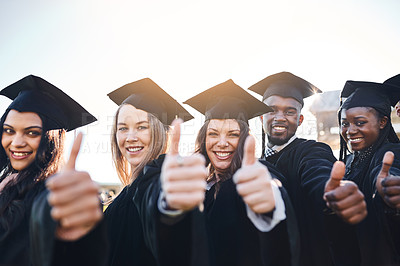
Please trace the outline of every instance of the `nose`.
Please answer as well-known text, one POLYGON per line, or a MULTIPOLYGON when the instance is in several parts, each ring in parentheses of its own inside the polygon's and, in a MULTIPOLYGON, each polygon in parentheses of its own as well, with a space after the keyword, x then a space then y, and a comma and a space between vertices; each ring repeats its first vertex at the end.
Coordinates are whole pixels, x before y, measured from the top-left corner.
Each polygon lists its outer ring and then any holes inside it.
POLYGON ((351 135, 356 133, 357 131, 357 129, 355 125, 351 124, 348 126, 348 128, 346 132, 347 135, 351 135))
POLYGON ((24 135, 19 134, 15 134, 13 140, 12 138, 12 142, 11 145, 15 147, 24 147, 26 144, 26 142, 23 136, 24 135))
POLYGON ((274 115, 274 120, 277 121, 282 121, 286 120, 286 117, 282 111, 276 111, 274 115))
POLYGON ((218 144, 217 142, 218 147, 225 148, 229 146, 229 144, 225 137, 221 137, 218 142, 218 144))
POLYGON ((126 140, 128 142, 134 142, 138 141, 137 134, 138 133, 134 130, 130 131, 129 131, 127 135, 126 140))

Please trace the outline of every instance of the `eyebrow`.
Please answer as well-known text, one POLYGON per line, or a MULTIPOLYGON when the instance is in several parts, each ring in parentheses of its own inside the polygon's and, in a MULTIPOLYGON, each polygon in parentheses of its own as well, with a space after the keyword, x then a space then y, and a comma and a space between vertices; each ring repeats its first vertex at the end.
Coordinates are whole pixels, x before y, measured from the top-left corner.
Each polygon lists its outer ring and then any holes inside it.
MULTIPOLYGON (((135 124, 137 124, 150 123, 148 121, 144 120, 142 121, 140 121, 135 124)), ((128 123, 120 122, 118 123, 116 124, 118 125, 125 125, 128 123)))
MULTIPOLYGON (((239 131, 240 133, 240 129, 234 129, 227 131, 230 132, 239 131)), ((219 132, 218 131, 218 130, 213 128, 209 128, 206 130, 211 130, 219 132)))
MULTIPOLYGON (((26 127, 25 130, 34 129, 38 129, 42 130, 42 127, 40 126, 29 126, 31 127, 26 127)), ((14 127, 8 124, 4 123, 3 126, 3 127, 6 126, 11 128, 15 128, 14 127)))

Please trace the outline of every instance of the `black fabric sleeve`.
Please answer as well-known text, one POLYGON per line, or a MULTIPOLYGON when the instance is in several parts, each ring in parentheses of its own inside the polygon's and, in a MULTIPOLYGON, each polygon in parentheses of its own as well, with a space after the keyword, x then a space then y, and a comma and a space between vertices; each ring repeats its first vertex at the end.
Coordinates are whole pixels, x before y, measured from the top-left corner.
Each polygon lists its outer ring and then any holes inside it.
POLYGON ((106 237, 105 226, 103 221, 98 224, 93 230, 79 240, 70 242, 55 239, 55 233, 57 224, 52 218, 50 214, 51 208, 47 200, 48 190, 44 190, 34 201, 32 211, 30 223, 30 232, 31 250, 32 264, 36 266, 52 266, 75 265, 90 265, 97 266, 106 265, 108 253, 108 247, 106 237))

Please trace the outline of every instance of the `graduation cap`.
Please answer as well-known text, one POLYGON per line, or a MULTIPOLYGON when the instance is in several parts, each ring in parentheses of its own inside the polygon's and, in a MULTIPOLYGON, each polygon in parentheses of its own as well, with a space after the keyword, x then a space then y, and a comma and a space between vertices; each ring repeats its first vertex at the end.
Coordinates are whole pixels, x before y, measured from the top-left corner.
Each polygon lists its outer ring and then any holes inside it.
POLYGON ((340 109, 349 109, 355 107, 371 107, 375 109, 386 116, 390 116, 391 110, 391 106, 395 106, 400 99, 400 87, 393 86, 388 84, 362 81, 354 81, 350 80, 346 81, 345 85, 341 93, 341 98, 347 98, 342 105, 340 109))
POLYGON ((396 75, 390 78, 383 82, 384 84, 388 84, 394 86, 400 87, 400 74, 399 74, 397 75, 396 75))
POLYGON ((267 98, 273 95, 276 95, 287 98, 290 97, 300 102, 303 107, 304 104, 303 99, 317 93, 323 92, 309 82, 289 72, 281 72, 269 76, 260 81, 248 88, 248 89, 257 93, 263 96, 263 101, 267 98))
POLYGON ((251 95, 235 83, 230 79, 207 90, 185 101, 184 103, 189 105, 204 115, 206 120, 215 119, 237 119, 245 121, 247 123, 250 118, 272 111, 272 109, 251 95))
POLYGON ((184 122, 186 122, 194 117, 179 103, 149 78, 145 78, 140 80, 127 84, 115 90, 108 94, 109 98, 118 105, 125 104, 130 104, 136 108, 145 111, 154 115, 165 125, 170 125, 176 117, 182 118, 184 122))
POLYGON ((44 116, 49 120, 45 130, 62 129, 69 131, 96 121, 97 119, 93 116, 74 100, 62 91, 52 84, 41 78, 33 75, 29 75, 1 90, 0 95, 4 95, 13 101, 6 110, 14 109, 20 112, 34 112, 44 116))

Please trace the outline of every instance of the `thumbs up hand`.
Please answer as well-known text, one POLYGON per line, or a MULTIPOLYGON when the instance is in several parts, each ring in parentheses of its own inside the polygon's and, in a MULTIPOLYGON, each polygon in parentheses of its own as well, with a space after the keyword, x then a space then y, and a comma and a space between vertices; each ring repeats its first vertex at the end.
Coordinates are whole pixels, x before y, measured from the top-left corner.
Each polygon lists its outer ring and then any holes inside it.
POLYGON ((392 208, 400 209, 400 176, 394 176, 389 174, 389 172, 394 160, 394 153, 389 151, 385 153, 383 160, 381 170, 378 175, 376 183, 376 187, 379 193, 384 200, 387 205, 392 208))
POLYGON ((362 221, 367 215, 367 211, 363 193, 359 190, 357 185, 351 181, 343 181, 342 179, 345 174, 345 166, 343 162, 337 161, 333 166, 330 178, 327 182, 325 186, 325 193, 323 197, 326 202, 328 207, 330 208, 340 217, 346 222, 350 224, 356 224, 362 221))
POLYGON ((53 219, 59 222, 56 232, 57 238, 68 241, 73 241, 78 239, 85 235, 94 228, 97 223, 101 220, 103 216, 98 195, 98 185, 92 181, 88 173, 75 170, 75 162, 79 152, 83 134, 79 133, 74 142, 71 151, 69 159, 64 167, 59 174, 54 175, 47 180, 46 185, 50 192, 48 195, 48 201, 51 207, 51 215, 53 219))
POLYGON ((193 209, 203 203, 205 195, 207 172, 205 165, 205 160, 203 156, 199 154, 195 154, 190 156, 184 157, 180 156, 178 148, 180 137, 180 125, 183 121, 180 119, 173 121, 172 126, 174 126, 171 137, 170 149, 163 163, 161 175, 162 189, 164 193, 166 202, 169 209, 186 211, 193 209))
POLYGON ((244 150, 244 154, 241 168, 237 170, 233 177, 238 192, 242 197, 244 201, 250 208, 253 212, 261 214, 271 212, 275 207, 275 202, 272 190, 271 180, 271 176, 266 166, 259 163, 255 156, 255 140, 253 136, 248 136, 245 143, 244 150))

